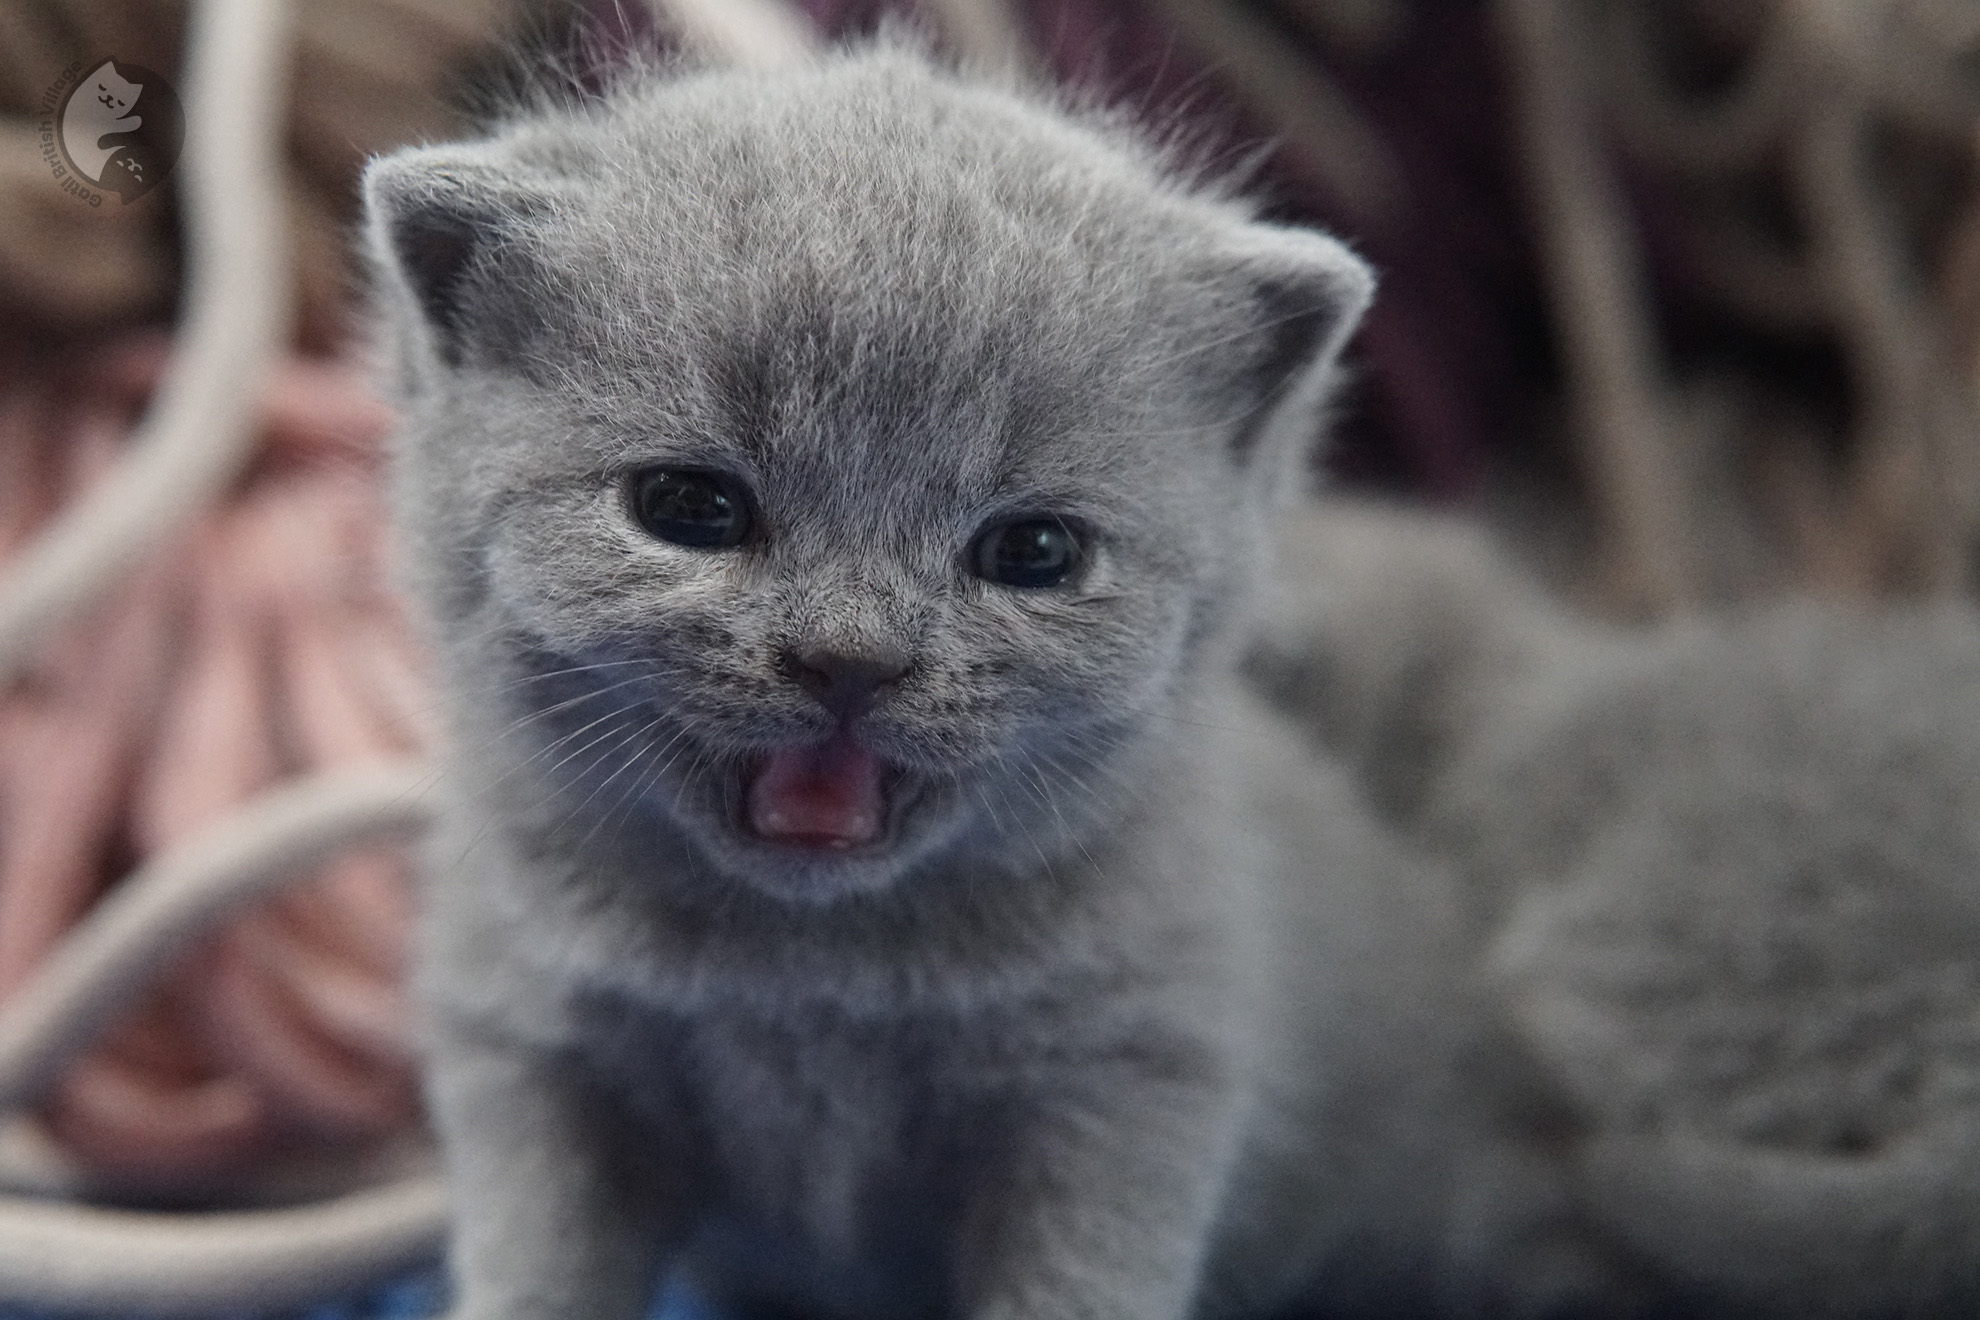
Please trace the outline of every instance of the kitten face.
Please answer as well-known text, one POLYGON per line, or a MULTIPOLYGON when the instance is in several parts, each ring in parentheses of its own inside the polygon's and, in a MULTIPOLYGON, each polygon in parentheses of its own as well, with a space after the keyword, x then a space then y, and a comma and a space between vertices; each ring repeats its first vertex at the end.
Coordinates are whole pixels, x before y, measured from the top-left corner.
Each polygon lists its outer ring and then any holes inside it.
POLYGON ((458 669, 494 670, 506 749, 566 799, 579 836, 608 840, 652 821, 680 831, 718 872, 767 892, 807 902, 886 887, 939 853, 1027 868, 1055 861, 1132 789, 1148 731, 1172 732, 1252 570, 1291 432, 1305 432, 1325 367, 1367 295, 1366 271, 1331 241, 1246 224, 1240 211, 1165 183, 1149 158, 1013 98, 951 82, 911 57, 882 51, 814 70, 808 97, 770 97, 739 75, 644 88, 593 116, 446 159, 402 157, 373 170, 374 233, 400 278, 409 433, 403 484, 420 571, 442 635, 495 639, 458 669))
MULTIPOLYGON (((546 400, 598 460, 559 481, 540 472, 517 485, 487 544, 492 613, 531 639, 538 669, 607 664, 575 681, 613 689, 545 722, 570 737, 617 705, 636 727, 565 767, 597 776, 601 801, 625 756, 651 764, 652 792, 723 866, 746 878, 809 894, 881 883, 923 853, 975 830, 984 849, 1033 859, 1035 848, 1065 846, 1050 808, 1083 816, 1086 803, 1059 804, 1070 777, 1092 775, 1143 718, 1170 703, 1190 624, 1251 536, 1213 446, 1178 435, 1146 483, 1121 482, 1104 458, 1131 437, 1155 448, 1125 398, 1112 413, 1129 423, 1122 438, 1093 419, 1053 412, 1014 420, 999 400, 948 395, 884 419, 841 398, 832 363, 822 358, 811 380, 780 387, 781 422, 698 426, 619 411, 608 434, 594 434, 565 397, 546 400), (724 473, 746 494, 755 527, 741 543, 725 550, 674 545, 645 530, 630 507, 629 484, 653 470, 724 473), (854 764, 823 768, 797 791, 847 799, 842 821, 824 803, 819 847, 751 827, 752 790, 784 751, 852 739, 854 764), (1009 519, 1058 519, 1080 530, 1084 562, 1061 586, 1022 587, 984 579, 971 551, 1009 519), (898 675, 834 703, 793 677, 804 656, 897 657, 898 675), (880 817, 869 830, 857 819, 871 807, 880 817), (877 804, 861 777, 876 776, 877 804)), ((556 681, 542 696, 578 697, 556 681)))

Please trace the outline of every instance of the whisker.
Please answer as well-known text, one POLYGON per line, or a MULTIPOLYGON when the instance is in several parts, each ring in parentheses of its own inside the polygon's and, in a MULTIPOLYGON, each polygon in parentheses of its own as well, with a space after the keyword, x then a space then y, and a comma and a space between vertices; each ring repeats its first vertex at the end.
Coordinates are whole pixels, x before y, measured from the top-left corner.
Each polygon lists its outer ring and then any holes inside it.
POLYGON ((500 694, 531 684, 609 669, 618 669, 633 665, 653 665, 653 661, 647 656, 621 660, 592 662, 551 670, 530 672, 483 688, 483 693, 490 695, 500 694))
MULTIPOLYGON (((631 767, 639 763, 641 752, 639 742, 645 735, 661 725, 666 717, 659 714, 629 733, 614 745, 613 751, 633 743, 633 749, 621 762, 618 768, 592 789, 590 793, 567 813, 566 824, 582 814, 585 808, 631 767)), ((575 847, 575 851, 582 853, 609 813, 604 813, 575 847)))
POLYGON ((694 745, 692 758, 688 767, 681 775, 681 781, 677 788, 674 801, 674 809, 678 813, 681 803, 681 796, 685 791, 687 783, 692 780, 702 767, 703 757, 702 749, 694 745))
MULTIPOLYGON (((503 782, 545 756, 600 724, 617 719, 628 713, 624 707, 616 707, 604 715, 557 739, 523 762, 507 771, 497 783, 503 782)), ((576 757, 623 730, 617 725, 567 753, 544 771, 546 777, 553 774, 576 757)))
MULTIPOLYGON (((633 804, 653 790, 666 765, 673 763, 671 757, 663 764, 658 759, 668 755, 669 751, 683 742, 686 736, 685 730, 677 729, 657 748, 646 746, 636 748, 621 771, 642 760, 648 761, 647 771, 630 779, 613 807, 601 815, 598 822, 579 845, 581 850, 599 829, 615 817, 621 817, 612 837, 616 841, 618 832, 630 818, 633 804)), ((657 719, 645 727, 649 730, 663 722, 657 719)))
MULTIPOLYGON (((1023 813, 1012 810, 1012 821, 1036 854, 1048 877, 1056 886, 1058 879, 1049 858, 1023 819, 1023 813)), ((1011 804, 1001 785, 992 783, 999 798, 1010 809, 1011 804)))
MULTIPOLYGON (((491 792, 506 785, 529 769, 539 761, 598 725, 624 712, 625 707, 615 707, 604 715, 558 737, 529 756, 505 769, 487 785, 487 791, 491 792)), ((553 772, 574 756, 612 734, 608 731, 561 759, 544 773, 553 772)), ((482 750, 499 740, 499 736, 486 742, 482 750)))
POLYGON ((1150 709, 1137 712, 1141 717, 1163 720, 1182 726, 1235 734, 1241 734, 1244 730, 1229 726, 1190 719, 1150 709))
POLYGON ((539 720, 558 713, 587 701, 616 692, 624 688, 646 681, 648 676, 639 675, 601 688, 588 689, 584 692, 518 718, 506 726, 493 737, 500 739, 518 732, 539 720))
POLYGON ((1026 750, 1020 767, 1024 772, 1028 781, 1035 781, 1040 800, 1050 809, 1064 836, 1071 839, 1090 865, 1097 871, 1100 865, 1087 849, 1083 840, 1066 819, 1060 809, 1057 797, 1050 790, 1050 783, 1045 779, 1031 754, 1026 750))
MULTIPOLYGON (((478 698, 491 698, 506 695, 529 684, 560 678, 564 678, 603 669, 618 668, 635 664, 652 664, 650 660, 643 658, 598 662, 524 675, 497 683, 477 685, 472 690, 478 698)), ((409 717, 432 716, 443 713, 449 703, 444 696, 432 696, 410 706, 406 713, 409 717)))

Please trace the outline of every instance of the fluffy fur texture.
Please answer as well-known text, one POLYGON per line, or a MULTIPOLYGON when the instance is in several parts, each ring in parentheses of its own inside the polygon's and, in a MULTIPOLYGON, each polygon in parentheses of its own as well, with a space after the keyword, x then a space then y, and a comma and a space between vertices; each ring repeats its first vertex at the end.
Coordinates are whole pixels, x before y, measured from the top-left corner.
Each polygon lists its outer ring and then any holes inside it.
POLYGON ((1801 603, 1642 631, 1600 628, 1553 609, 1469 528, 1406 515, 1336 508, 1308 515, 1287 531, 1287 575, 1251 669, 1267 693, 1349 760, 1391 819, 1460 869, 1467 957, 1486 972, 1487 1011, 1512 1023, 1536 1086, 1567 1106, 1555 1171, 1585 1214, 1585 1230, 1641 1263, 1672 1313, 1692 1315, 1967 1315, 1980 1303, 1980 763, 1980 622, 1965 606, 1853 611, 1801 603))
POLYGON ((1368 270, 1333 239, 1265 224, 1125 131, 1028 94, 967 83, 885 44, 790 72, 634 78, 597 105, 529 114, 482 142, 401 152, 369 171, 370 230, 405 418, 398 482, 403 536, 452 699, 460 804, 435 851, 421 981, 433 1028, 431 1096, 457 1185, 459 1314, 476 1318, 633 1316, 669 1261, 740 1304, 802 1304, 818 1316, 1058 1320, 1264 1314, 1309 1287, 1377 1308, 1455 1303, 1537 1311, 1604 1268, 1552 1234, 1560 1209, 1519 1142, 1496 1144, 1521 1098, 1460 1057, 1483 1034, 1453 1012, 1446 881, 1366 819, 1345 776, 1250 696, 1235 668, 1276 512, 1296 491, 1341 346, 1371 294, 1368 270), (783 749, 851 739, 886 764, 884 831, 860 847, 805 847, 753 835, 743 805, 783 749), (748 487, 759 534, 730 550, 693 549, 649 536, 628 511, 627 477, 655 465, 719 471, 748 487), (985 527, 1029 514, 1085 529, 1086 567, 1062 587, 1010 588, 971 575, 970 548, 985 527), (791 655, 891 656, 858 710, 811 697, 791 655))

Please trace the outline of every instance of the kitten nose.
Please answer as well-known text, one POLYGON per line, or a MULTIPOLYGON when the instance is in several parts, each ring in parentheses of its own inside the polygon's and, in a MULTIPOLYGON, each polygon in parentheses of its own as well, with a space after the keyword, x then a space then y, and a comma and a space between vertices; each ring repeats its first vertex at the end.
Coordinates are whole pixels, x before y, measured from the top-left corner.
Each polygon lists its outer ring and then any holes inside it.
POLYGON ((869 709, 882 689, 898 683, 911 668, 907 655, 894 647, 880 647, 854 654, 820 646, 786 652, 779 667, 784 676, 797 683, 825 708, 847 720, 869 709))

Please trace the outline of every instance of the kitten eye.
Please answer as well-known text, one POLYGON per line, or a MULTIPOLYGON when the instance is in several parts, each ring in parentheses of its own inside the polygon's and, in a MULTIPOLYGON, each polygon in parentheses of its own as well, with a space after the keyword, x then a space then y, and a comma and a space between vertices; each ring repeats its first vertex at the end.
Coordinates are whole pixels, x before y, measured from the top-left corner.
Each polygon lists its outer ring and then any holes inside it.
POLYGON ((634 474, 629 481, 629 496, 633 514, 641 526, 656 539, 693 548, 724 549, 739 545, 749 534, 753 521, 745 488, 733 478, 716 472, 653 467, 634 474))
POLYGON ((1013 588, 1038 589, 1060 586, 1073 576, 1084 560, 1084 549, 1078 535, 1058 518, 1034 518, 996 525, 981 533, 970 550, 970 568, 979 577, 1013 588))

